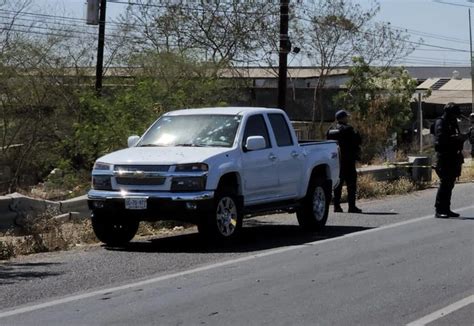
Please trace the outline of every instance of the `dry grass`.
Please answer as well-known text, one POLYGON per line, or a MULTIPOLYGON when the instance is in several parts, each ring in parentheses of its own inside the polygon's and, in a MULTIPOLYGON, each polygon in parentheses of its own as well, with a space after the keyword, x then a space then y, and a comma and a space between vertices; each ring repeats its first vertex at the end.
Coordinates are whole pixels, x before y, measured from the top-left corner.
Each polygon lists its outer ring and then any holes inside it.
POLYGON ((474 182, 474 161, 471 161, 466 164, 463 165, 463 167, 461 175, 459 179, 460 182, 474 182))
MULTIPOLYGON (((439 183, 439 178, 433 170, 432 177, 432 181, 428 183, 413 183, 411 180, 404 178, 394 181, 384 182, 375 181, 370 175, 360 176, 358 179, 358 192, 357 194, 358 198, 379 198, 390 195, 402 195, 411 192, 428 188, 439 183)), ((462 173, 459 178, 459 182, 474 182, 474 163, 471 161, 463 165, 462 173)), ((344 191, 343 196, 344 201, 348 196, 344 191)))
POLYGON ((66 250, 78 245, 97 242, 88 219, 74 219, 66 221, 62 221, 54 217, 58 215, 54 210, 49 210, 41 214, 35 216, 31 215, 25 216, 21 221, 21 226, 11 230, 1 233, 0 231, 0 260, 8 259, 20 255, 25 255, 43 252, 66 250))
MULTIPOLYGON (((0 260, 7 260, 20 255, 26 255, 35 253, 67 250, 80 245, 99 243, 93 232, 90 219, 84 218, 69 219, 65 221, 54 217, 60 214, 52 208, 45 212, 36 216, 29 215, 19 220, 21 226, 4 232, 0 232, 0 260)), ((178 222, 168 221, 160 221, 158 222, 142 222, 137 233, 137 237, 144 237, 175 233, 181 231, 191 225, 178 222)))
POLYGON ((357 194, 358 198, 378 198, 390 195, 395 195, 404 194, 418 190, 424 186, 415 184, 411 180, 404 178, 400 178, 399 180, 391 181, 375 181, 371 176, 365 175, 358 178, 358 189, 357 194))

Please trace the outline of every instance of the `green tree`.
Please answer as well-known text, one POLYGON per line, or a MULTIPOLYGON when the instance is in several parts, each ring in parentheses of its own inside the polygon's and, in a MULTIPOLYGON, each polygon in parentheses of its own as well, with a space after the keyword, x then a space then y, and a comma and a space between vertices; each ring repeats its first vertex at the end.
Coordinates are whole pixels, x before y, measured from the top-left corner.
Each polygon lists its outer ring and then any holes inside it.
POLYGON ((156 53, 150 51, 133 57, 135 76, 134 83, 130 85, 123 85, 111 91, 111 95, 98 98, 91 92, 82 93, 80 105, 80 113, 73 124, 72 132, 66 136, 62 144, 63 148, 63 167, 77 171, 85 169, 89 170, 96 159, 100 156, 112 151, 125 147, 128 136, 143 133, 149 125, 163 113, 170 110, 186 108, 209 106, 225 106, 228 100, 238 95, 233 85, 218 78, 216 68, 213 64, 196 62, 180 54, 166 53, 156 53))
POLYGON ((336 100, 340 105, 353 113, 353 121, 356 128, 361 132, 363 139, 362 161, 368 162, 383 152, 387 145, 388 139, 395 133, 399 133, 402 127, 408 124, 412 115, 410 105, 411 99, 416 87, 416 80, 412 79, 406 70, 402 67, 371 67, 363 58, 353 58, 353 65, 349 71, 350 80, 346 83, 347 91, 340 94, 336 100))

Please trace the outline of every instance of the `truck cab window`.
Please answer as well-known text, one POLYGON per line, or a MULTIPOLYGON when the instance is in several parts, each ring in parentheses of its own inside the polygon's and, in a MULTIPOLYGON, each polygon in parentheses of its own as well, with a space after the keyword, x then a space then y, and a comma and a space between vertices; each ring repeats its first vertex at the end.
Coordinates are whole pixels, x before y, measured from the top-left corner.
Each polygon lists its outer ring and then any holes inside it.
POLYGON ((270 141, 267 127, 264 119, 262 115, 258 114, 259 115, 254 115, 249 117, 247 121, 244 133, 243 142, 244 146, 248 137, 253 136, 263 136, 265 140, 266 146, 265 148, 271 148, 271 144, 270 141))
POLYGON ((286 120, 282 114, 269 114, 268 116, 275 136, 277 144, 280 147, 288 146, 292 146, 293 142, 290 131, 287 124, 286 120))

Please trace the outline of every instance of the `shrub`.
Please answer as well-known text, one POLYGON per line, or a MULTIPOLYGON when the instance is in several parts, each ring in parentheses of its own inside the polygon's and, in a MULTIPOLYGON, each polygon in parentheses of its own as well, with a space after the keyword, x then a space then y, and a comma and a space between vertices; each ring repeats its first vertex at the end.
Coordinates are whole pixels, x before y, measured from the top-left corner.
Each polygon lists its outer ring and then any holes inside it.
POLYGON ((15 255, 15 247, 13 243, 9 241, 1 240, 0 241, 0 260, 7 260, 14 257, 15 255))

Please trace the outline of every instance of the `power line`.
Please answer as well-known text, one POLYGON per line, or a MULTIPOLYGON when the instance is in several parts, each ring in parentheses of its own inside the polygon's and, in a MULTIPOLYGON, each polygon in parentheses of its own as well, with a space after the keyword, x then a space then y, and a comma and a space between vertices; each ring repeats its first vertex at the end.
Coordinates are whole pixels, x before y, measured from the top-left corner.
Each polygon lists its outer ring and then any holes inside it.
MULTIPOLYGON (((180 5, 171 5, 173 4, 164 5, 144 3, 131 2, 119 1, 114 1, 109 4, 123 4, 133 6, 138 6, 147 8, 149 7, 156 8, 160 8, 171 9, 169 8, 183 9, 187 10, 205 12, 205 13, 209 12, 209 8, 203 8, 180 5)), ((246 11, 230 10, 213 8, 213 12, 229 13, 233 13, 247 15, 261 14, 260 12, 250 11, 246 11)), ((273 13, 265 13, 269 16, 278 15, 277 10, 273 13)), ((268 4, 271 4, 271 1, 268 1, 268 4)), ((208 2, 212 4, 212 1, 208 2)), ((204 3, 206 2, 201 2, 204 3)))
MULTIPOLYGON (((421 42, 417 42, 404 39, 399 39, 400 42, 408 43, 421 46, 431 47, 440 49, 444 49, 459 52, 471 52, 468 50, 460 49, 456 48, 448 47, 421 42)), ((296 18, 303 20, 303 21, 312 22, 311 20, 304 17, 297 16, 299 17, 296 18)), ((367 35, 377 36, 376 34, 367 32, 359 32, 359 33, 367 35)))
POLYGON ((409 33, 410 34, 425 37, 442 40, 452 42, 469 44, 468 40, 437 34, 429 33, 401 27, 393 26, 395 30, 409 33))
POLYGON ((55 36, 65 38, 71 38, 82 39, 80 38, 82 37, 65 34, 52 33, 36 31, 17 29, 12 28, 8 30, 10 31, 37 35, 51 36, 55 36))
MULTIPOLYGON (((400 41, 413 44, 416 45, 431 47, 448 50, 462 52, 471 52, 468 50, 466 50, 449 47, 441 46, 433 44, 417 42, 408 40, 405 40, 401 39, 400 41)), ((414 31, 425 34, 426 37, 430 37, 428 35, 432 36, 434 38, 438 37, 440 39, 447 41, 460 42, 469 44, 469 41, 454 38, 450 38, 445 36, 440 35, 431 33, 427 33, 410 29, 412 31, 414 31), (449 40, 447 39, 445 38, 449 38, 449 40)), ((311 8, 301 6, 297 8, 301 9, 306 10, 313 13, 313 14, 317 14, 311 8)), ((299 16, 297 16, 297 18, 311 23, 313 22, 312 20, 305 17, 299 16)), ((400 31, 407 30, 409 29, 398 30, 400 29, 395 28, 395 30, 400 31)), ((389 28, 392 29, 393 31, 393 28, 389 28)))
MULTIPOLYGON (((15 17, 15 20, 11 26, 14 27, 22 27, 22 30, 15 29, 14 31, 25 33, 29 32, 33 29, 47 30, 65 32, 79 34, 83 34, 96 36, 96 33, 91 30, 84 30, 84 28, 90 28, 95 29, 95 26, 74 24, 72 23, 53 21, 41 21, 20 17, 15 17), (36 23, 39 24, 49 24, 55 26, 62 26, 78 28, 82 29, 81 31, 73 30, 69 28, 58 28, 50 26, 46 26, 30 25, 20 24, 15 21, 19 21, 36 23), (25 30, 24 28, 29 28, 29 30, 25 30)), ((111 37, 125 38, 126 39, 135 40, 136 37, 121 35, 108 32, 107 35, 111 37)), ((113 28, 108 30, 119 34, 122 30, 117 28, 113 28)), ((9 19, 14 17, 1 15, 0 11, 0 18, 9 19)), ((155 33, 159 36, 164 36, 164 34, 155 33)), ((41 34, 37 33, 35 34, 42 35, 46 35, 45 32, 41 34)), ((54 34, 48 33, 47 35, 52 35, 54 34)))
MULTIPOLYGON (((81 29, 81 31, 73 31, 69 29, 66 31, 70 31, 76 33, 78 32, 88 34, 96 35, 96 33, 92 31, 96 29, 96 26, 87 25, 83 25, 64 22, 54 21, 38 21, 38 20, 19 17, 15 17, 13 25, 23 26, 15 22, 18 21, 30 22, 38 24, 47 24, 57 26, 61 26, 72 27, 76 29, 81 29)), ((25 27, 37 28, 48 29, 55 29, 54 27, 46 26, 39 27, 35 25, 27 26, 22 25, 25 27)), ((110 31, 118 33, 124 31, 119 28, 112 28, 107 31, 110 31)), ((9 19, 14 17, 8 16, 4 16, 0 14, 0 18, 9 19)), ((118 36, 117 34, 113 34, 109 32, 106 35, 113 36, 118 36)))
POLYGON ((440 4, 445 4, 449 5, 456 6, 464 7, 473 8, 473 6, 466 5, 455 3, 445 1, 437 0, 433 0, 433 2, 442 3, 440 4))
MULTIPOLYGON (((440 61, 441 59, 435 58, 426 57, 414 56, 410 55, 410 56, 404 58, 404 59, 429 61, 436 62, 440 61)), ((450 60, 442 60, 444 62, 448 62, 456 64, 464 64, 468 65, 469 64, 468 61, 464 60, 452 59, 448 59, 450 60)))
MULTIPOLYGON (((20 14, 22 15, 36 17, 40 17, 50 19, 55 19, 59 18, 67 21, 67 20, 84 23, 85 28, 86 27, 95 28, 94 26, 86 25, 86 19, 72 17, 70 16, 62 16, 45 14, 29 12, 23 12, 25 11, 20 12, 2 9, 0 9, 0 12, 3 12, 9 14, 16 15, 20 14)), ((109 22, 108 20, 107 24, 111 24, 116 25, 123 26, 123 24, 114 22, 109 22)), ((16 16, 15 19, 19 19, 16 16)), ((53 23, 55 22, 54 20, 53 23)))
MULTIPOLYGON (((28 12, 22 12, 19 14, 28 16, 44 18, 49 19, 48 23, 60 24, 54 20, 58 18, 69 21, 85 23, 87 20, 80 18, 76 18, 68 16, 62 16, 45 14, 28 12)), ((107 24, 111 24, 120 28, 129 27, 146 27, 146 24, 133 24, 123 23, 119 22, 107 21, 107 24)), ((248 15, 250 14, 255 15, 258 17, 271 16, 277 15, 275 13, 270 13, 266 12, 263 16, 260 12, 243 12, 231 11, 236 13, 248 15)), ((19 13, 11 10, 0 9, 0 13, 2 12, 15 15, 19 13)), ((149 5, 155 7, 170 7, 163 5, 149 5)), ((125 4, 129 4, 124 2, 110 2, 112 3, 125 4)), ((84 27, 95 28, 95 26, 85 25, 84 23, 84 27)), ((10 18, 21 19, 18 17, 12 17, 10 18)), ((140 5, 136 3, 131 3, 131 4, 140 5)), ((62 24, 64 25, 68 24, 63 22, 62 24)), ((221 11, 227 13, 228 11, 221 11)), ((20 18, 25 20, 27 18, 20 18)), ((3 18, 8 18, 7 16, 3 18)))

